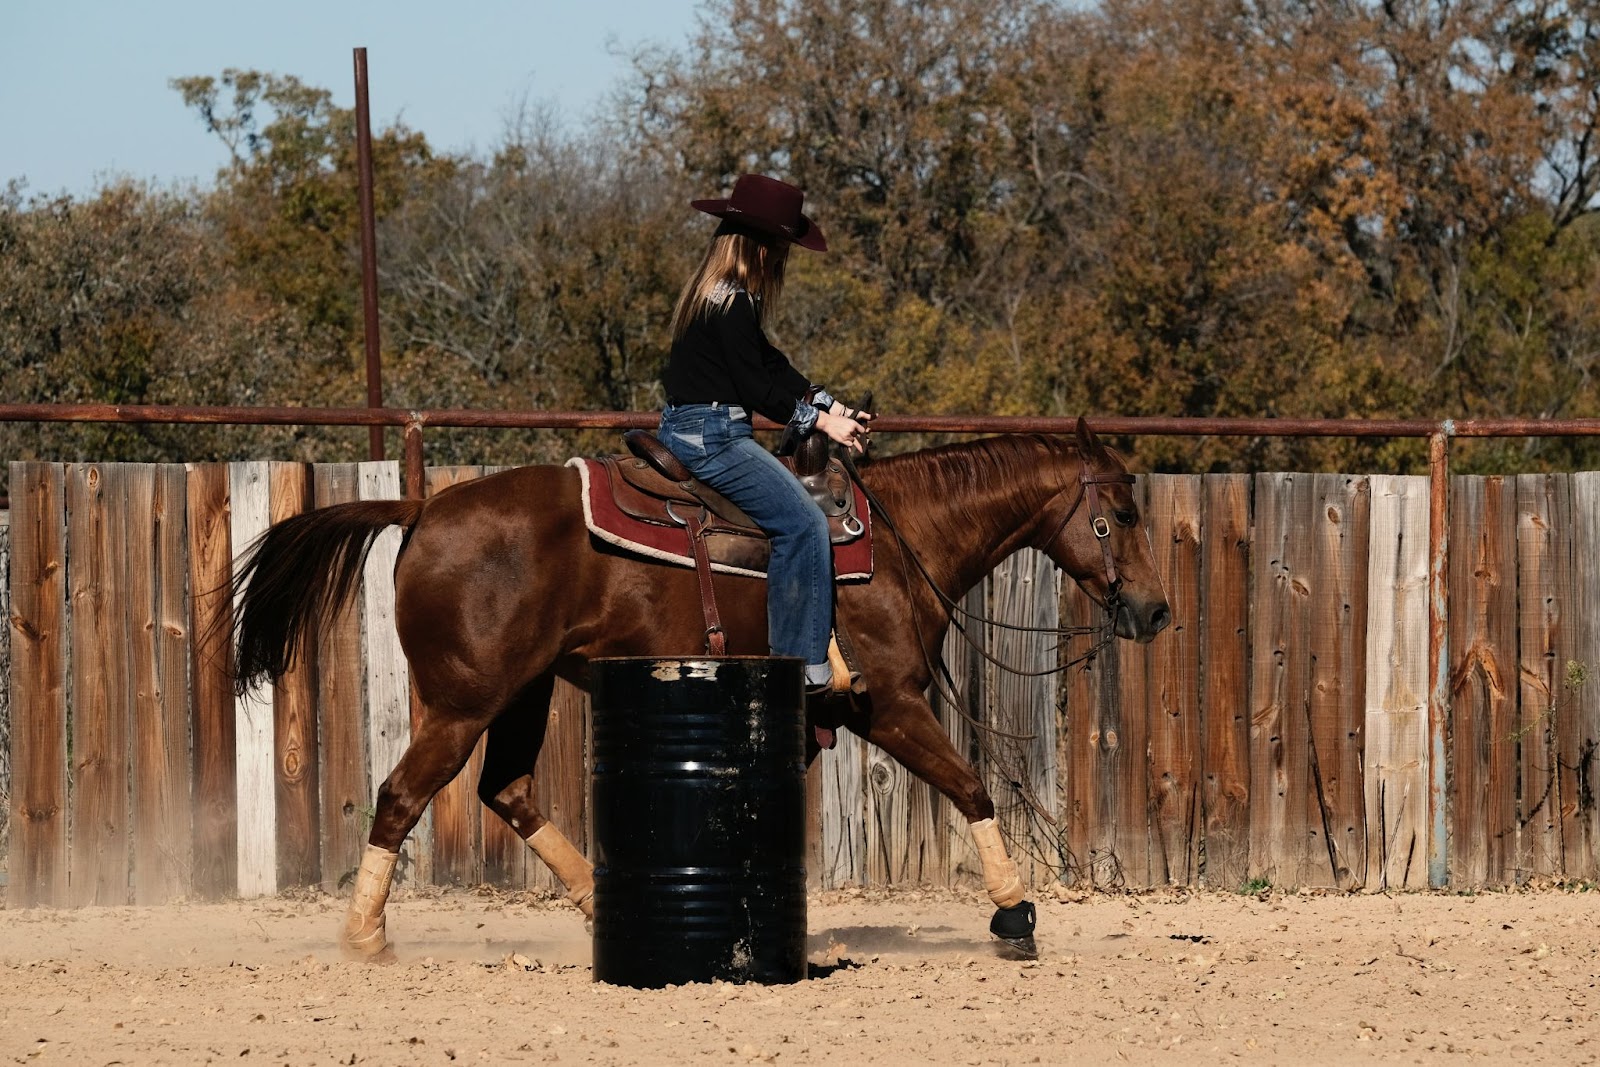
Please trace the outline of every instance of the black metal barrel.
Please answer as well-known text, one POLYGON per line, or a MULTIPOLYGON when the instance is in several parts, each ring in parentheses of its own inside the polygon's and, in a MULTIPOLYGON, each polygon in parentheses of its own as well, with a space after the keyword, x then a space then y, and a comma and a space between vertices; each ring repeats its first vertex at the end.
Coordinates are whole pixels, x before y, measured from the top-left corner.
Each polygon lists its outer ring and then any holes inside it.
POLYGON ((595 660, 590 664, 594 721, 593 826, 596 853, 593 954, 594 980, 640 988, 714 980, 791 983, 806 977, 804 670, 800 660, 767 656, 690 659, 624 658, 595 660))

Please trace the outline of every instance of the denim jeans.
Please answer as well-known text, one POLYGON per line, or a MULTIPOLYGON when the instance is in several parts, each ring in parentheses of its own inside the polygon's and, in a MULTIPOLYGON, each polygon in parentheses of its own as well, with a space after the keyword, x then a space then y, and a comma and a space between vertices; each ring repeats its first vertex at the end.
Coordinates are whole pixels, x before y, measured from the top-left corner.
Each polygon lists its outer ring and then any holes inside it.
POLYGON ((749 415, 739 406, 691 404, 666 406, 657 435, 666 447, 699 479, 737 505, 768 534, 771 548, 767 590, 769 645, 773 655, 800 657, 808 666, 808 681, 826 680, 821 668, 826 666, 832 611, 832 560, 826 518, 792 473, 754 439, 749 415))

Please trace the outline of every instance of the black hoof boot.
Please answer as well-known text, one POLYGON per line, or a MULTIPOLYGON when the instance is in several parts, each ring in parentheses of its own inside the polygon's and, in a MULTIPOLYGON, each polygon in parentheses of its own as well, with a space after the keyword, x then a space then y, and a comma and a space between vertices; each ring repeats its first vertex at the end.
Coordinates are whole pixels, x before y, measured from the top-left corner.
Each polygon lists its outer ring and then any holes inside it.
POLYGON ((992 934, 1025 959, 1038 959, 1038 954, 1034 934, 1037 918, 1033 903, 1025 900, 1012 907, 997 909, 991 921, 990 928, 992 934))

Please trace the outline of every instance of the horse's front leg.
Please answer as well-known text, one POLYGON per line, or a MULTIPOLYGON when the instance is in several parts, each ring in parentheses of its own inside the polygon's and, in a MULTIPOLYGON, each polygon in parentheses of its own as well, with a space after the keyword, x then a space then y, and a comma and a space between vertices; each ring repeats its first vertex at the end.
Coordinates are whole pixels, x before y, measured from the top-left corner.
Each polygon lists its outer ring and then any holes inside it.
POLYGON ((493 714, 461 719, 426 713, 402 758, 377 791, 373 826, 358 870, 340 941, 341 949, 348 956, 363 958, 393 958, 386 937, 385 909, 400 848, 431 799, 458 774, 493 714))
POLYGON ((1035 908, 1026 898, 1018 866, 1009 856, 994 818, 994 804, 974 766, 956 751, 947 733, 936 718, 925 696, 909 682, 885 692, 874 688, 869 712, 857 732, 895 758, 908 770, 943 793, 967 819, 980 857, 985 888, 998 909, 991 921, 991 932, 1025 953, 1034 954, 1035 908))

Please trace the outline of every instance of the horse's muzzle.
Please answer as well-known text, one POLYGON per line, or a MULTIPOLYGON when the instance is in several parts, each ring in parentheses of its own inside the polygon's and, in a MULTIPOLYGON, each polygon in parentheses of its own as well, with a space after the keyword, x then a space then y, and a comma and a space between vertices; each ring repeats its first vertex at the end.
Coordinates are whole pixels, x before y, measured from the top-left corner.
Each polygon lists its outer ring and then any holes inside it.
POLYGON ((1117 606, 1115 628, 1116 636, 1147 644, 1161 631, 1171 624, 1171 611, 1168 602, 1164 598, 1145 603, 1125 598, 1117 606))

